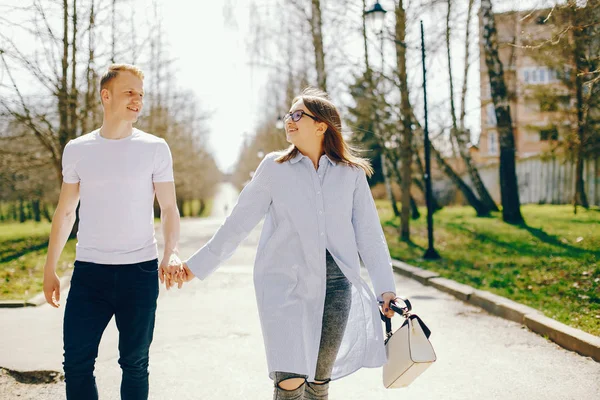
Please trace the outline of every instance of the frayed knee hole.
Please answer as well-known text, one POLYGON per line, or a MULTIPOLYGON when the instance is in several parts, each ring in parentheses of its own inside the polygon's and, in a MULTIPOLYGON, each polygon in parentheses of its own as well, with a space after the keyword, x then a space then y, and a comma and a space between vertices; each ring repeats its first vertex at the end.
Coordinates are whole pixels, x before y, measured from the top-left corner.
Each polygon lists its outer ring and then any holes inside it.
POLYGON ((277 385, 277 387, 283 390, 290 391, 292 391, 297 389, 301 387, 306 381, 305 379, 301 378, 290 378, 280 381, 277 385))

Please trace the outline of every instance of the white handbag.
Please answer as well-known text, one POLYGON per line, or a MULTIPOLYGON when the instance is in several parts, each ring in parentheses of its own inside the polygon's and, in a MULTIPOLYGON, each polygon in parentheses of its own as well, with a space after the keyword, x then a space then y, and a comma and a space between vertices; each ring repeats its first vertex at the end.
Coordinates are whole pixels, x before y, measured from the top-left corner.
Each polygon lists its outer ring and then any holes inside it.
POLYGON ((382 319, 386 325, 386 338, 385 343, 387 362, 383 367, 383 383, 386 388, 395 388, 406 387, 436 361, 436 355, 429 339, 431 332, 418 316, 410 313, 412 307, 409 301, 403 298, 397 298, 405 302, 405 307, 401 308, 394 304, 389 304, 392 309, 404 318, 404 324, 392 334, 391 320, 382 314, 382 319))

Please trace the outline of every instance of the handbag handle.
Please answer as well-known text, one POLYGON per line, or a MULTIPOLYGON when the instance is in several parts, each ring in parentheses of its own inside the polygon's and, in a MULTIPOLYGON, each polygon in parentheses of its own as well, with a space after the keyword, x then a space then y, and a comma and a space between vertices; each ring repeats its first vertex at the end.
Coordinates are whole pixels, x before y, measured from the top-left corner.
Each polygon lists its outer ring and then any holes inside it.
MULTIPOLYGON (((406 318, 411 314, 408 313, 412 310, 412 306, 410 302, 407 298, 399 296, 392 300, 391 300, 389 305, 392 310, 406 318), (396 305, 396 300, 400 300, 405 303, 405 307, 401 308, 396 305)), ((392 328, 391 323, 391 319, 385 316, 380 309, 380 316, 382 320, 386 326, 386 332, 387 336, 391 336, 391 332, 392 328)), ((382 305, 383 305, 383 302, 378 302, 382 305)))
MULTIPOLYGON (((390 308, 405 318, 405 320, 402 325, 403 326, 408 323, 409 319, 417 321, 421 327, 426 337, 429 338, 431 334, 430 330, 418 316, 410 313, 412 306, 409 300, 405 298, 401 297, 397 297, 397 298, 390 302, 390 308), (398 307, 394 302, 398 299, 403 301, 406 307, 398 307)), ((393 335, 392 328, 391 319, 387 317, 380 311, 380 315, 382 320, 386 326, 386 342, 393 335)))

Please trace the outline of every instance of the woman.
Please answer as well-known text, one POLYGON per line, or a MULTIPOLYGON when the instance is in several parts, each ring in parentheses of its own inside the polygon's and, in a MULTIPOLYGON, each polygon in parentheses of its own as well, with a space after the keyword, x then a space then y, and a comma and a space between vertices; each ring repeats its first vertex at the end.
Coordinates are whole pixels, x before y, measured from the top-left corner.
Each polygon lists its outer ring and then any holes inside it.
POLYGON ((275 382, 274 399, 327 399, 329 381, 343 377, 362 367, 380 367, 386 360, 377 300, 383 301, 382 310, 389 318, 394 315, 388 303, 395 298, 395 287, 389 252, 366 177, 373 172, 367 160, 357 157, 342 137, 340 114, 325 93, 315 89, 307 89, 294 100, 289 113, 284 117, 287 140, 293 144, 284 153, 272 153, 266 156, 257 169, 250 183, 246 185, 230 215, 208 243, 184 263, 185 280, 190 280, 195 276, 203 280, 232 254, 240 243, 266 214, 255 262, 254 275, 255 288, 268 362, 269 376, 275 382), (360 276, 359 254, 369 272, 377 298, 360 276))

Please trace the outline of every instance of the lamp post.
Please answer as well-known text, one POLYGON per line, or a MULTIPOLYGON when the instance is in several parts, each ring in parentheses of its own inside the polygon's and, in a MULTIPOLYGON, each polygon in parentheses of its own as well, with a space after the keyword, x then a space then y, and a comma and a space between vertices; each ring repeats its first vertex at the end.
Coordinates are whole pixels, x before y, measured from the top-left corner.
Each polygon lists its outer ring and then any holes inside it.
POLYGON ((377 33, 379 37, 380 41, 380 46, 382 69, 382 73, 383 75, 384 63, 383 36, 383 30, 385 15, 388 12, 381 5, 377 0, 374 5, 368 10, 364 13, 369 24, 377 33))
MULTIPOLYGON (((384 18, 387 12, 377 0, 372 7, 364 12, 365 19, 368 25, 378 34, 380 41, 381 67, 381 73, 383 76, 384 68, 383 35, 384 18)), ((387 195, 391 202, 394 211, 394 215, 399 215, 397 208, 395 199, 392 190, 390 180, 388 177, 385 152, 391 147, 391 142, 386 140, 381 149, 380 159, 382 172, 387 195)), ((373 112, 375 122, 374 130, 378 132, 380 128, 378 110, 374 105, 375 99, 372 99, 371 105, 374 107, 373 112)), ((369 70, 368 64, 367 63, 368 82, 373 95, 374 95, 377 84, 373 82, 373 78, 369 70)), ((379 133, 383 138, 383 131, 379 133)), ((367 47, 365 44, 365 51, 367 51, 367 47)))
MULTIPOLYGON (((430 141, 429 140, 427 105, 426 78, 425 55, 424 32, 423 23, 421 20, 421 47, 423 75, 424 109, 425 115, 424 140, 424 146, 426 170, 424 176, 427 213, 428 247, 423 257, 430 260, 438 259, 441 257, 434 248, 433 225, 433 216, 432 203, 433 197, 431 183, 430 141)), ((383 54, 383 24, 385 15, 387 11, 382 7, 378 0, 369 10, 365 11, 365 15, 370 24, 379 32, 381 43, 382 71, 384 67, 383 54)))
POLYGON ((428 127, 428 116, 427 101, 426 78, 425 53, 424 33, 424 29, 422 20, 420 21, 421 37, 422 69, 423 73, 424 110, 424 117, 425 119, 424 134, 425 160, 426 168, 424 177, 426 190, 427 220, 428 236, 428 247, 423 257, 424 259, 431 260, 439 259, 440 257, 434 247, 432 205, 431 169, 430 156, 430 145, 428 127))

